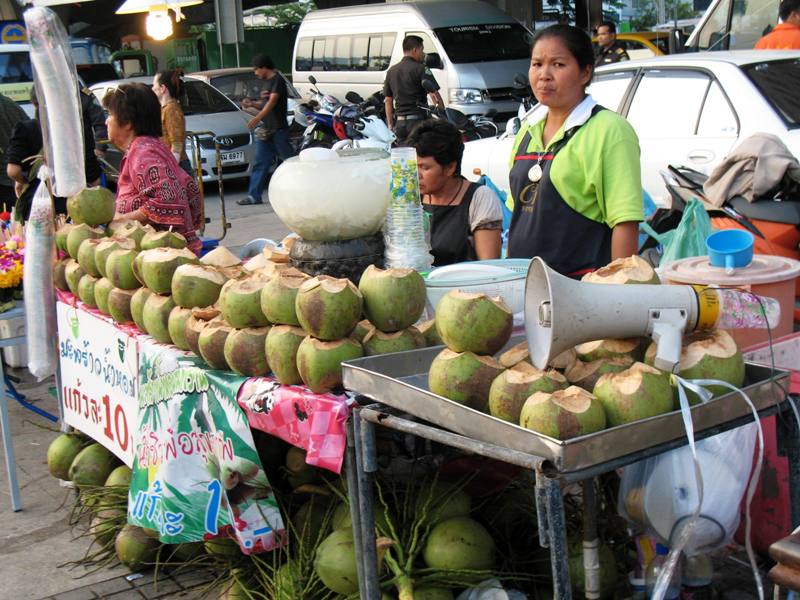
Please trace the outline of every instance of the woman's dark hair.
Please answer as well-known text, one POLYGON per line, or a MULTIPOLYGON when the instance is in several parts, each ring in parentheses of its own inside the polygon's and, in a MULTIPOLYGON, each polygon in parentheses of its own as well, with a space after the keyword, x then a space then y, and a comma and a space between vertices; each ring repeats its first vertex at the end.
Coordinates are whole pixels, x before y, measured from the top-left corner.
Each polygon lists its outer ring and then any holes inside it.
POLYGON ((161 109, 159 101, 150 86, 140 83, 121 84, 118 88, 109 91, 104 97, 102 103, 104 108, 122 125, 131 124, 134 132, 138 136, 162 137, 161 116, 161 109))
POLYGON ((183 94, 183 87, 184 89, 182 78, 184 74, 183 69, 178 69, 158 72, 156 78, 157 83, 166 87, 172 98, 178 100, 183 94))
POLYGON ((546 38, 556 38, 560 39, 569 52, 576 60, 580 68, 583 69, 588 66, 594 66, 595 58, 591 40, 587 34, 582 30, 572 25, 560 24, 556 24, 541 30, 534 35, 531 46, 531 53, 539 41, 546 38))
POLYGON ((461 134, 454 125, 446 121, 435 119, 428 119, 418 124, 412 131, 406 141, 406 145, 415 148, 418 156, 431 157, 440 165, 444 167, 456 162, 456 174, 460 173, 464 147, 461 134))

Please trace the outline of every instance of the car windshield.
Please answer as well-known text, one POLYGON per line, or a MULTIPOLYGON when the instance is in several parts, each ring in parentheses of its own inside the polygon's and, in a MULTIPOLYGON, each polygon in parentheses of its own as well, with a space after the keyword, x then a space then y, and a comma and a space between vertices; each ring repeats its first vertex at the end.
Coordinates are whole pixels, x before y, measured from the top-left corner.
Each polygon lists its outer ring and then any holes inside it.
MULTIPOLYGON (((260 93, 266 81, 258 78, 251 72, 245 72, 232 74, 216 76, 211 79, 211 84, 230 99, 238 102, 245 98, 249 98, 255 100, 260 98, 260 93)), ((288 80, 285 80, 289 97, 294 98, 298 98, 301 96, 288 80)))
POLYGON ((522 59, 530 58, 530 49, 531 35, 525 28, 516 23, 501 23, 497 24, 463 25, 434 29, 435 33, 441 42, 450 61, 457 64, 522 59))
POLYGON ((196 80, 185 80, 185 98, 183 103, 184 115, 192 115, 236 111, 237 107, 224 95, 216 89, 202 81, 196 80))
POLYGON ((789 128, 800 128, 800 95, 797 94, 797 90, 800 85, 800 58, 791 60, 772 61, 743 66, 743 70, 763 95, 785 122, 789 128))
POLYGON ((8 52, 6 53, 0 53, 0 83, 6 84, 13 83, 32 82, 33 78, 32 69, 28 52, 8 52))

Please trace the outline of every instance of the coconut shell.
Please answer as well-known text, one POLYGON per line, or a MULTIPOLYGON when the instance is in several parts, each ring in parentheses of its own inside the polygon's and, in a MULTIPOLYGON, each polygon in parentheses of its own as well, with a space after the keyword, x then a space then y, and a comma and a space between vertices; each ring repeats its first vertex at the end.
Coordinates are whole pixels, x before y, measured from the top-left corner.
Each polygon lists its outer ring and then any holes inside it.
POLYGON ((522 362, 530 363, 530 357, 528 343, 527 341, 517 344, 502 354, 498 357, 498 361, 505 368, 509 369, 522 362))
POLYGON ((634 255, 629 257, 616 259, 604 267, 583 276, 582 281, 590 283, 609 284, 659 284, 660 280, 654 269, 648 262, 638 255, 634 255))
POLYGON ((171 294, 172 278, 177 268, 182 265, 195 263, 197 259, 195 254, 189 249, 180 249, 159 247, 148 250, 142 250, 139 271, 146 286, 157 294, 171 294))
POLYGON ((141 250, 148 250, 161 247, 166 248, 182 249, 187 247, 187 240, 181 233, 168 230, 166 231, 155 231, 146 233, 143 237, 140 243, 141 250))
POLYGON ((606 416, 603 406, 599 400, 589 392, 576 386, 571 386, 565 389, 552 392, 536 392, 526 400, 520 414, 520 426, 559 440, 565 440, 597 432, 606 427, 606 416))
POLYGON ((218 247, 204 255, 200 260, 202 264, 219 267, 232 267, 241 265, 241 260, 227 248, 219 245, 218 247))
POLYGON ((95 256, 98 245, 105 241, 105 238, 87 238, 79 245, 77 260, 86 273, 99 278, 101 275, 96 263, 95 256))
POLYGON ((55 263, 53 278, 55 287, 62 291, 69 291, 69 286, 66 277, 66 270, 67 260, 60 260, 55 263))
POLYGON ((542 371, 525 362, 520 362, 512 368, 504 371, 494 379, 490 388, 488 405, 490 414, 500 419, 514 423, 519 423, 520 413, 526 400, 537 391, 550 392, 566 387, 567 381, 558 371, 542 371))
POLYGON ((105 263, 106 277, 113 283, 115 287, 122 289, 135 289, 141 286, 134 273, 133 264, 138 255, 135 250, 127 249, 118 249, 112 251, 108 256, 105 263))
POLYGON ((500 298, 491 298, 483 294, 468 293, 453 289, 441 299, 436 308, 436 327, 441 338, 449 348, 455 352, 470 352, 483 355, 493 355, 505 345, 510 337, 513 324, 513 316, 510 310, 500 298))
POLYGON ((644 356, 644 351, 648 342, 648 338, 640 338, 617 339, 609 339, 587 342, 574 347, 579 359, 585 362, 590 362, 601 359, 614 358, 628 358, 633 361, 641 361, 644 356))
POLYGON ((605 410, 609 427, 636 421, 672 411, 673 407, 673 394, 668 375, 651 366, 638 362, 624 371, 602 375, 595 385, 593 393, 601 402, 605 410))
POLYGON ((434 393, 477 410, 486 411, 489 398, 489 392, 493 381, 505 369, 495 360, 489 356, 482 356, 469 352, 458 353, 446 348, 434 358, 431 365, 428 378, 430 391, 434 393))
POLYGON ((605 358, 590 362, 585 362, 577 360, 568 368, 565 371, 565 376, 570 383, 589 391, 593 390, 595 385, 601 376, 608 373, 620 372, 632 366, 633 360, 628 357, 622 357, 618 358, 605 358))
POLYGON ((193 315, 185 321, 184 338, 189 350, 191 350, 195 355, 200 356, 199 343, 199 335, 209 322, 208 320, 199 319, 193 315))

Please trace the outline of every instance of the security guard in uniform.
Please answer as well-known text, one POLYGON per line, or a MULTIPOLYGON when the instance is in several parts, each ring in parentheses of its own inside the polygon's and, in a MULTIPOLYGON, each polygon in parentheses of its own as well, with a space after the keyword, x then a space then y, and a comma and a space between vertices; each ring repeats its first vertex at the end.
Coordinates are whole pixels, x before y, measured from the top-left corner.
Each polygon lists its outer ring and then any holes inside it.
POLYGON ((398 144, 402 144, 417 123, 426 118, 426 113, 418 107, 427 104, 427 93, 422 84, 424 79, 432 82, 437 91, 430 93, 431 99, 440 109, 444 109, 444 104, 438 91, 439 87, 430 70, 423 64, 424 58, 423 40, 418 36, 410 35, 404 38, 402 45, 404 55, 401 61, 388 70, 384 84, 385 105, 387 126, 392 129, 397 137, 398 144))
POLYGON ((597 27, 596 34, 598 45, 598 50, 595 61, 595 67, 630 60, 630 58, 626 51, 616 40, 616 27, 614 23, 609 21, 604 21, 597 27))

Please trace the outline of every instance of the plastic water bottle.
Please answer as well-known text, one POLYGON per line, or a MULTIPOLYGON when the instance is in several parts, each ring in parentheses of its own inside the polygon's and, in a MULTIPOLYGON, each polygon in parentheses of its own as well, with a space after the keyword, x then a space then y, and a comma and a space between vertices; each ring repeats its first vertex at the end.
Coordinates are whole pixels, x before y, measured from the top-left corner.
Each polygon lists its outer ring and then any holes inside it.
POLYGON ((695 286, 698 296, 699 313, 697 329, 741 329, 746 328, 775 329, 780 321, 781 309, 779 301, 773 298, 756 295, 745 290, 730 288, 712 288, 700 286, 695 286))
POLYGON ((683 568, 682 587, 680 596, 681 600, 711 600, 713 595, 712 583, 713 573, 713 568, 711 560, 707 555, 700 554, 695 556, 685 558, 683 568))
POLYGON ((411 268, 421 272, 428 271, 433 261, 429 251, 430 246, 426 238, 423 210, 420 199, 416 152, 414 148, 401 147, 391 149, 391 181, 390 186, 391 198, 386 217, 384 230, 385 244, 385 261, 388 268, 401 267, 411 268))
MULTIPOLYGON (((669 549, 661 544, 656 544, 656 554, 648 566, 646 573, 646 578, 647 598, 653 598, 653 593, 659 576, 665 566, 669 549)), ((673 573, 664 596, 664 600, 675 600, 679 599, 681 591, 681 579, 680 564, 679 562, 674 573, 673 573)))

